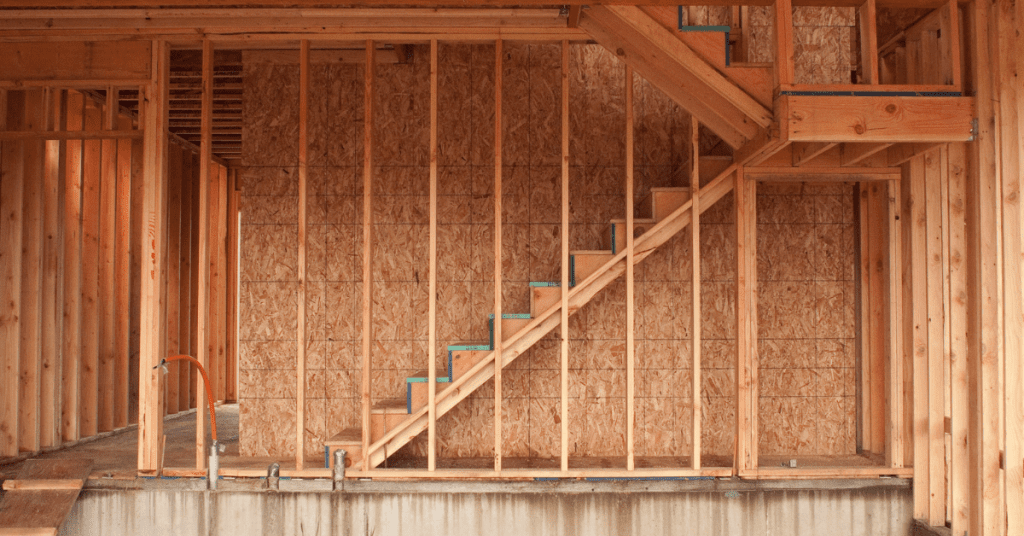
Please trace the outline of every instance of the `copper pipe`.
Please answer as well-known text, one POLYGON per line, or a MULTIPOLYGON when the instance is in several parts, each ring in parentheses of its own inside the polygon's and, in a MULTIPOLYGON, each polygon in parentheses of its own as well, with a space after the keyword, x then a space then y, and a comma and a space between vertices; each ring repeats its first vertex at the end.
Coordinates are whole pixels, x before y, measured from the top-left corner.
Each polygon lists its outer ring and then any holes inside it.
POLYGON ((215 403, 206 371, 202 364, 198 360, 191 356, 187 355, 175 355, 165 359, 164 362, 168 362, 182 360, 187 360, 195 364, 203 378, 206 387, 206 391, 210 409, 211 429, 212 440, 216 445, 217 441, 217 433, 215 409, 215 403))

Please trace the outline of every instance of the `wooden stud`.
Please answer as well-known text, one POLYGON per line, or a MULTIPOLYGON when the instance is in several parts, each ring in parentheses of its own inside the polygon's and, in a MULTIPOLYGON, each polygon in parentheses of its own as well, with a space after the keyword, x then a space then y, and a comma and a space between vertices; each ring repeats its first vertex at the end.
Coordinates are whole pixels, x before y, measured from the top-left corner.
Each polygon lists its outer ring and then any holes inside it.
POLYGON ((370 454, 371 370, 372 272, 372 233, 373 225, 372 208, 373 194, 372 189, 373 167, 373 98, 375 63, 375 46, 373 40, 366 40, 366 64, 364 78, 364 132, 363 183, 363 258, 362 275, 363 279, 362 298, 362 367, 361 390, 362 418, 362 450, 364 454, 362 467, 365 472, 370 469, 370 454))
POLYGON ((562 147, 561 158, 561 266, 560 283, 561 293, 560 316, 560 412, 561 421, 560 462, 562 472, 568 472, 569 433, 568 398, 568 371, 569 347, 568 340, 569 250, 569 66, 569 43, 564 39, 561 44, 561 143, 562 147))
POLYGON ((144 112, 144 156, 143 221, 148 222, 142 244, 142 251, 140 360, 139 364, 140 408, 138 439, 138 469, 141 474, 158 474, 161 468, 163 435, 163 408, 160 385, 161 371, 158 365, 165 354, 165 342, 159 336, 165 323, 165 312, 160 302, 162 273, 165 264, 163 242, 164 238, 166 178, 167 81, 169 77, 169 47, 165 41, 155 41, 153 47, 153 81, 147 88, 144 112))
POLYGON ((942 231, 941 242, 941 258, 943 323, 943 350, 942 354, 944 431, 942 439, 943 447, 943 492, 940 496, 943 513, 943 524, 949 523, 951 519, 950 501, 951 495, 951 459, 952 447, 950 443, 952 430, 951 419, 952 414, 951 401, 951 328, 950 261, 949 164, 946 146, 940 149, 940 190, 941 226, 942 231))
POLYGON ((691 158, 692 162, 690 183, 691 187, 692 216, 691 227, 691 260, 692 272, 691 287, 692 297, 691 326, 693 355, 691 367, 692 442, 691 468, 696 471, 701 469, 702 443, 702 354, 702 322, 700 234, 700 218, 701 210, 699 167, 699 123, 695 118, 691 120, 691 158))
MULTIPOLYGON (((114 428, 122 428, 128 425, 129 345, 130 336, 131 256, 131 231, 130 227, 132 207, 131 193, 132 177, 132 140, 119 140, 117 144, 117 175, 115 216, 116 222, 115 239, 115 283, 114 287, 115 333, 114 379, 111 388, 113 395, 114 428)), ((126 116, 119 116, 119 129, 131 128, 131 119, 126 116)))
MULTIPOLYGON (((634 294, 635 290, 634 243, 635 239, 633 231, 626 231, 626 272, 625 276, 626 290, 626 364, 627 370, 626 417, 626 451, 627 470, 635 470, 635 439, 634 434, 635 416, 635 311, 634 294)), ((634 95, 633 87, 634 79, 632 67, 627 66, 625 72, 625 103, 626 121, 625 130, 626 134, 625 149, 625 229, 630 230, 634 229, 634 95)))
POLYGON ((309 91, 310 66, 309 61, 309 40, 303 40, 300 44, 299 116, 298 169, 298 302, 296 339, 297 343, 296 384, 296 470, 304 469, 306 418, 305 414, 306 394, 306 356, 307 336, 306 329, 307 239, 307 216, 308 188, 307 184, 309 91))
POLYGON ((794 54, 792 8, 791 0, 774 0, 774 16, 773 20, 775 39, 775 88, 794 83, 794 54))
MULTIPOLYGON (((178 307, 179 313, 178 326, 179 330, 178 339, 180 353, 194 356, 191 343, 192 331, 191 321, 193 304, 191 295, 193 282, 192 269, 193 231, 192 198, 194 178, 194 168, 195 154, 190 150, 185 150, 182 155, 180 189, 180 238, 178 263, 179 267, 178 307)), ((192 384, 191 375, 192 364, 180 363, 178 384, 179 388, 177 406, 180 411, 190 409, 192 384)))
POLYGON ((861 67, 864 84, 879 84, 879 64, 877 28, 876 0, 865 0, 858 10, 860 26, 861 58, 861 67))
MULTIPOLYGON (((872 182, 868 187, 868 208, 869 224, 868 228, 869 318, 868 326, 870 338, 867 356, 869 376, 867 381, 873 384, 871 391, 869 424, 872 428, 871 434, 872 442, 868 451, 884 455, 888 453, 887 446, 887 427, 888 421, 886 413, 887 385, 888 374, 885 357, 889 350, 887 346, 889 342, 887 318, 888 304, 886 298, 888 294, 888 229, 881 222, 888 220, 887 185, 872 182)), ((885 464, 890 465, 891 461, 887 456, 885 464)))
POLYGON ((226 219, 227 197, 227 168, 217 162, 214 166, 211 188, 216 188, 216 193, 211 192, 210 229, 211 258, 210 265, 210 356, 211 362, 209 370, 211 385, 217 402, 225 399, 225 385, 226 367, 225 358, 226 322, 225 318, 226 312, 226 219))
MULTIPOLYGON (((198 194, 196 198, 198 227, 195 235, 197 239, 196 278, 196 322, 194 326, 195 335, 196 359, 206 368, 210 363, 208 344, 209 338, 209 304, 210 287, 208 267, 210 260, 210 188, 213 168, 212 155, 212 102, 214 75, 214 51, 212 41, 203 40, 202 79, 202 132, 200 144, 198 194)), ((206 409, 207 390, 202 378, 197 375, 193 390, 196 394, 196 470, 203 470, 206 466, 206 409)))
MULTIPOLYGON (((945 6, 946 14, 942 18, 944 25, 943 32, 950 37, 948 39, 949 53, 949 65, 951 80, 951 90, 957 92, 961 91, 963 85, 962 48, 961 27, 957 0, 949 0, 945 6)), ((1018 59, 1014 53, 1010 55, 1016 59, 1018 59)))
MULTIPOLYGON (((63 202, 61 192, 63 144, 57 141, 46 141, 45 146, 43 181, 43 243, 41 316, 42 320, 40 335, 42 368, 40 384, 40 446, 44 448, 56 446, 60 441, 60 421, 59 412, 60 378, 59 374, 62 306, 59 287, 63 282, 60 274, 61 240, 61 209, 63 202)), ((45 97, 48 101, 47 129, 62 128, 63 104, 63 92, 59 90, 44 90, 45 97)))
POLYGON ((756 268, 756 182, 745 178, 742 166, 737 169, 735 191, 737 242, 737 285, 736 310, 738 331, 737 336, 737 401, 736 470, 740 475, 757 470, 756 440, 757 436, 755 425, 757 403, 756 384, 756 356, 754 352, 757 343, 756 316, 756 291, 757 287, 756 268))
MULTIPOLYGON (((168 171, 167 175, 168 185, 166 253, 167 265, 166 298, 167 324, 165 328, 169 355, 176 355, 180 353, 179 342, 180 330, 178 325, 179 317, 179 284, 180 230, 181 202, 180 193, 183 153, 182 146, 170 142, 168 149, 168 171)), ((178 405, 180 394, 180 378, 179 367, 184 368, 188 366, 186 362, 172 362, 167 365, 168 370, 164 378, 167 415, 172 415, 181 410, 178 405)))
MULTIPOLYGON (((494 292, 493 300, 494 308, 494 356, 503 356, 502 309, 502 289, 503 285, 502 268, 502 118, 503 52, 502 39, 495 42, 496 55, 495 78, 495 134, 494 157, 495 164, 494 193, 494 292)), ((494 470, 499 473, 502 468, 502 359, 494 359, 494 470)))
MULTIPOLYGON (((128 362, 128 383, 127 410, 129 424, 137 424, 139 417, 139 388, 140 376, 138 352, 140 348, 141 326, 141 300, 142 256, 143 222, 144 152, 143 140, 132 140, 131 149, 131 212, 130 216, 131 268, 131 280, 129 322, 129 348, 131 353, 128 362)), ((145 98, 145 88, 140 88, 141 99, 145 98)), ((144 121, 140 116, 139 123, 141 126, 144 121)), ((144 113, 144 107, 140 113, 144 113)))
MULTIPOLYGON (((429 414, 428 437, 428 471, 436 471, 436 381, 437 375, 436 364, 437 358, 436 354, 437 286, 437 226, 438 214, 437 210, 438 136, 438 47, 437 40, 430 40, 430 137, 429 143, 430 159, 429 178, 430 182, 429 233, 428 328, 428 407, 429 414)), ((452 373, 449 369, 448 374, 452 378, 452 373)))
POLYGON ((913 340, 914 410, 913 428, 914 432, 914 514, 916 519, 928 519, 929 490, 928 407, 928 302, 927 285, 928 281, 927 254, 926 177, 923 156, 910 161, 908 166, 910 210, 908 214, 911 238, 910 257, 906 260, 911 266, 909 282, 912 286, 912 310, 908 311, 911 319, 913 340))
MULTIPOLYGON (((61 439, 65 442, 78 440, 80 436, 78 419, 79 409, 79 358, 81 334, 81 275, 80 271, 81 257, 82 141, 70 140, 66 142, 66 172, 64 178, 64 202, 63 329, 61 352, 61 439)), ((84 110, 84 98, 81 93, 69 91, 67 97, 67 131, 81 130, 84 110)))
POLYGON ((937 186, 942 179, 940 159, 941 147, 924 155, 926 209, 927 279, 927 361, 928 433, 927 438, 928 452, 927 463, 929 475, 928 482, 929 506, 927 519, 932 526, 942 525, 945 521, 944 502, 944 412, 945 400, 943 356, 944 345, 943 334, 944 321, 941 289, 943 284, 942 263, 942 243, 943 239, 941 197, 939 187, 927 188, 929 184, 937 186))
POLYGON ((858 330, 857 347, 857 382, 860 387, 857 391, 857 446, 859 450, 870 451, 873 444, 870 406, 871 394, 873 387, 871 382, 869 353, 871 346, 870 315, 870 263, 868 233, 869 218, 868 185, 860 182, 855 189, 855 200, 858 225, 857 272, 856 284, 857 288, 858 330))
MULTIPOLYGON (((34 452, 40 450, 40 418, 42 362, 40 333, 42 319, 41 315, 42 281, 41 265, 43 240, 43 185, 45 146, 43 140, 34 140, 22 143, 24 160, 23 169, 23 216, 21 291, 20 332, 20 390, 18 427, 19 447, 21 451, 34 452)), ((46 121, 45 98, 42 90, 25 92, 25 129, 41 129, 46 121)))
POLYGON ((241 193, 238 187, 238 170, 228 168, 227 196, 226 243, 226 280, 225 339, 225 402, 236 402, 238 398, 238 309, 239 250, 240 246, 239 235, 239 217, 241 193))
POLYGON ((898 180, 889 181, 886 225, 888 233, 887 242, 888 249, 886 272, 887 278, 887 303, 885 331, 888 346, 886 350, 887 374, 887 386, 886 449, 889 467, 898 468, 903 466, 904 458, 904 445, 903 374, 904 364, 901 358, 903 354, 902 328, 903 303, 900 297, 903 289, 902 278, 902 235, 900 227, 902 208, 900 202, 900 184, 898 180))
MULTIPOLYGON (((98 431, 107 432, 114 429, 114 374, 116 347, 115 336, 116 313, 115 298, 115 246, 117 170, 118 157, 117 140, 107 139, 101 142, 100 222, 99 244, 100 258, 99 283, 100 336, 99 359, 99 386, 98 431)), ((107 90, 107 99, 104 106, 105 130, 111 132, 117 129, 118 91, 110 86, 107 90)))
MULTIPOLYGON (((97 433, 99 386, 98 382, 100 327, 98 310, 99 260, 100 160, 101 140, 87 140, 83 142, 82 172, 82 201, 81 300, 82 314, 81 319, 79 409, 80 433, 82 437, 91 437, 97 433)), ((102 112, 91 99, 86 99, 84 127, 88 131, 97 131, 101 129, 102 112)))
POLYGON ((951 526, 953 534, 963 534, 968 528, 969 457, 968 446, 969 419, 967 344, 967 282, 965 214, 966 200, 965 168, 966 162, 964 144, 949 144, 949 203, 950 225, 948 233, 950 256, 950 311, 949 322, 951 337, 950 353, 951 429, 951 472, 950 476, 952 513, 951 526))
MULTIPOLYGON (((21 329, 22 264, 24 165, 24 142, 4 142, 0 151, 0 175, 4 180, 0 181, 0 217, 3 223, 0 227, 0 303, 4 304, 0 310, 0 381, 3 388, 0 397, 0 456, 16 456, 19 451, 19 381, 21 329)), ((18 124, 24 120, 24 94, 9 94, 7 98, 7 108, 0 110, 3 114, 15 117, 18 124)))

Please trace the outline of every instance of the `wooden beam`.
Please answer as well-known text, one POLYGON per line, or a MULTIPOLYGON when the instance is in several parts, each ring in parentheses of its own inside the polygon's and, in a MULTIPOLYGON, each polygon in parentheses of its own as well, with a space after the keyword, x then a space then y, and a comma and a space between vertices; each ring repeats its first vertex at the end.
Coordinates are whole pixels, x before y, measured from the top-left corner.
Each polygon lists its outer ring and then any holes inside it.
POLYGON ((877 29, 877 13, 876 0, 865 0, 858 10, 860 31, 861 51, 861 67, 864 84, 879 84, 879 63, 877 29))
MULTIPOLYGON (((83 144, 82 169, 82 203, 81 290, 81 338, 79 351, 81 366, 79 376, 79 424, 81 437, 91 437, 98 432, 98 408, 99 386, 98 379, 100 328, 98 307, 99 263, 100 158, 101 144, 100 140, 86 140, 83 144)), ((102 113, 91 99, 85 100, 84 130, 97 131, 101 129, 102 113)))
POLYGON ((786 103, 787 113, 779 116, 782 128, 787 130, 789 141, 871 142, 877 143, 967 141, 973 139, 972 122, 975 116, 975 99, 971 97, 857 97, 833 96, 826 98, 811 96, 783 95, 778 98, 786 103))
MULTIPOLYGON (((114 376, 116 347, 115 332, 116 316, 115 293, 115 270, 116 197, 118 153, 117 140, 102 140, 101 145, 102 162, 101 167, 99 229, 100 270, 99 277, 100 342, 99 355, 99 412, 98 429, 101 433, 114 430, 115 413, 114 408, 114 376)), ((104 129, 108 131, 117 129, 118 93, 115 88, 107 88, 107 100, 104 106, 104 129)))
MULTIPOLYGON (((635 287, 634 247, 635 239, 633 231, 626 231, 626 310, 626 354, 627 382, 626 405, 626 452, 627 470, 635 470, 635 439, 634 435, 635 413, 635 307, 634 299, 635 287)), ((625 112, 626 118, 625 131, 626 135, 625 146, 625 229, 630 230, 634 229, 634 111, 633 69, 627 65, 625 72, 625 112)))
POLYGON ((846 143, 841 146, 840 160, 843 167, 852 167, 862 163, 863 161, 876 154, 887 149, 894 144, 891 143, 846 143))
MULTIPOLYGON (((65 442, 79 440, 79 358, 81 334, 81 274, 79 268, 81 264, 82 156, 82 142, 77 140, 66 141, 64 188, 63 314, 63 329, 61 345, 61 439, 65 442)), ((67 95, 67 107, 66 128, 70 130, 81 130, 84 110, 84 97, 80 92, 69 91, 67 95)))
POLYGON ((111 139, 142 139, 143 135, 142 130, 100 131, 40 131, 6 131, 0 132, 0 141, 7 140, 33 140, 37 139, 50 140, 88 140, 111 139))
MULTIPOLYGON (((83 3, 72 0, 60 0, 49 4, 52 8, 78 8, 82 7, 103 8, 121 8, 142 6, 149 7, 174 7, 192 9, 231 6, 237 5, 235 0, 212 0, 201 4, 195 0, 89 0, 83 3)), ((771 6, 773 0, 743 0, 742 4, 734 0, 688 0, 683 2, 668 0, 643 0, 630 5, 691 6, 730 6, 734 5, 771 6)), ((448 0, 413 0, 396 4, 387 0, 373 0, 362 3, 367 7, 381 6, 390 7, 395 5, 440 8, 452 5, 448 0)), ((879 5, 886 6, 912 8, 935 8, 943 4, 943 0, 880 0, 879 5)), ((316 0, 263 0, 260 4, 265 9, 293 6, 308 8, 322 6, 323 2, 316 0)), ((1 0, 0 8, 33 8, 37 6, 29 0, 1 0)), ((620 4, 625 0, 593 1, 574 0, 567 5, 589 5, 620 4)), ((523 0, 515 4, 526 7, 551 6, 550 2, 543 0, 523 0)), ((862 0, 837 0, 828 4, 843 7, 858 7, 862 0)), ((821 0, 794 0, 792 5, 805 6, 821 6, 821 0)), ((484 6, 504 6, 508 3, 503 0, 486 0, 477 5, 484 6)))
POLYGON ((166 42, 158 41, 153 43, 153 81, 147 88, 143 120, 145 125, 144 154, 143 221, 147 222, 142 250, 140 361, 140 388, 138 446, 138 469, 141 474, 159 474, 162 464, 161 450, 163 442, 163 406, 160 386, 161 372, 158 366, 165 353, 165 343, 159 335, 165 322, 165 312, 160 302, 162 274, 165 264, 163 243, 165 222, 166 164, 167 79, 169 74, 169 48, 166 42))
POLYGON ((700 238, 700 221, 701 207, 699 169, 699 122, 691 117, 691 137, 690 141, 692 160, 690 185, 692 205, 691 238, 691 265, 692 269, 691 290, 692 294, 691 327, 692 352, 691 375, 691 403, 692 407, 691 424, 692 445, 691 468, 696 471, 701 469, 702 441, 702 302, 700 238))
POLYGON ((372 286, 372 239, 373 219, 372 214, 373 188, 373 100, 375 64, 375 48, 372 40, 366 40, 366 59, 364 73, 364 123, 363 142, 364 146, 363 165, 363 231, 362 296, 361 310, 362 314, 362 376, 361 380, 362 432, 362 468, 365 472, 370 469, 370 436, 371 388, 372 286))
POLYGON ((560 347, 560 466, 563 473, 569 470, 568 463, 569 444, 568 372, 569 350, 568 337, 569 253, 569 227, 570 223, 569 202, 569 146, 569 90, 570 54, 568 41, 562 41, 561 46, 561 209, 560 225, 561 259, 560 282, 561 295, 559 331, 560 347))
MULTIPOLYGON (((438 45, 437 40, 432 40, 430 46, 430 132, 429 147, 430 161, 429 178, 430 182, 429 231, 429 265, 428 298, 428 407, 429 414, 428 435, 428 471, 436 471, 436 416, 437 340, 436 332, 437 310, 437 244, 438 222, 437 199, 438 187, 437 183, 438 167, 438 45)), ((449 378, 453 377, 452 372, 448 370, 449 378)))
MULTIPOLYGON (((502 224, 502 149, 503 132, 502 109, 503 63, 503 43, 499 38, 495 43, 495 84, 494 191, 494 215, 493 282, 494 286, 493 303, 494 316, 493 329, 494 339, 493 343, 494 355, 501 356, 503 347, 502 318, 502 290, 503 285, 502 266, 503 229, 502 224)), ((494 470, 499 473, 502 469, 502 377, 503 359, 494 359, 494 470)))
MULTIPOLYGON (((60 441, 60 379, 59 375, 62 305, 59 288, 63 281, 60 271, 62 245, 61 240, 61 209, 63 202, 61 183, 63 176, 63 143, 48 140, 45 144, 43 180, 43 242, 41 315, 42 319, 40 334, 42 367, 40 393, 40 446, 45 448, 56 446, 60 441)), ((60 128, 64 112, 63 92, 58 90, 43 90, 48 103, 47 129, 60 128)))
MULTIPOLYGON (((19 450, 33 452, 40 450, 40 428, 42 424, 40 417, 42 364, 41 339, 42 278, 41 269, 43 238, 43 192, 45 145, 41 139, 23 143, 24 158, 23 171, 23 220, 20 328, 20 398, 18 403, 19 417, 19 450)), ((46 121, 46 96, 40 91, 25 92, 25 125, 30 128, 43 128, 46 121)))
POLYGON ((300 44, 299 64, 300 72, 299 85, 298 170, 298 273, 297 324, 296 338, 297 344, 296 383, 296 470, 304 469, 306 419, 305 415, 306 395, 306 354, 307 338, 306 327, 307 241, 307 209, 308 197, 307 176, 308 154, 310 65, 309 61, 310 45, 308 40, 303 40, 300 44))
MULTIPOLYGON (((67 81, 115 81, 135 83, 149 78, 152 58, 151 43, 147 41, 92 42, 80 41, 69 41, 57 46, 46 42, 0 43, 0 56, 6 59, 0 67, 0 80, 21 84, 33 82, 48 82, 58 86, 67 81)), ((109 84, 96 84, 101 87, 109 84)))
MULTIPOLYGON (((0 457, 16 456, 19 451, 19 378, 21 343, 22 264, 23 258, 22 244, 24 217, 23 197, 25 165, 24 144, 20 142, 4 142, 0 148, 0 203, 0 301, 0 355, 0 383, 3 387, 0 397, 0 457)), ((14 117, 18 123, 24 122, 25 106, 23 94, 10 94, 6 96, 7 105, 0 113, 14 117)))
POLYGON ((568 12, 567 19, 567 28, 578 28, 581 14, 582 10, 582 5, 571 5, 568 12))

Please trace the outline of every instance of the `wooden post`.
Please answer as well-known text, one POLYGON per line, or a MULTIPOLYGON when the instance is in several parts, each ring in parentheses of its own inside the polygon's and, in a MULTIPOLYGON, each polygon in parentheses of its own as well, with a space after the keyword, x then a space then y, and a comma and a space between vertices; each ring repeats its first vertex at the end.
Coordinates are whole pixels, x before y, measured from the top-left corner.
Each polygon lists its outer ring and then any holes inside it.
POLYGON ((494 467, 496 472, 500 472, 502 464, 501 448, 502 444, 502 421, 501 417, 503 348, 502 315, 502 196, 502 87, 503 52, 502 40, 498 39, 495 43, 495 94, 494 197, 494 292, 493 298, 494 310, 493 332, 494 369, 494 467))
MULTIPOLYGON (((61 349, 61 437, 64 442, 74 441, 79 438, 79 358, 81 334, 81 272, 79 268, 81 264, 82 141, 69 139, 66 143, 66 172, 64 178, 64 210, 63 319, 63 331, 61 349)), ((84 98, 81 93, 69 91, 67 97, 67 131, 77 131, 82 129, 84 106, 84 98)))
POLYGON ((225 282, 226 286, 225 331, 225 402, 237 402, 238 398, 237 388, 238 356, 238 296, 239 262, 239 216, 241 192, 238 187, 238 174, 236 169, 228 169, 227 195, 226 244, 226 263, 225 282))
POLYGON ((362 275, 363 279, 362 300, 362 371, 361 386, 363 471, 369 470, 369 446, 372 441, 370 420, 371 406, 371 392, 372 282, 372 243, 373 225, 372 208, 373 194, 372 189, 373 167, 373 97, 375 65, 375 46, 373 40, 366 40, 366 57, 364 77, 364 147, 363 170, 363 258, 362 275))
POLYGON ((299 116, 298 169, 298 280, 297 316, 296 407, 296 470, 302 470, 304 466, 306 421, 305 414, 306 392, 306 348, 307 344, 306 321, 307 231, 307 206, 308 114, 309 92, 309 40, 302 40, 300 44, 299 116))
MULTIPOLYGON (((0 175, 4 180, 0 181, 0 281, 0 347, 0 382, 2 388, 0 412, 0 456, 16 456, 19 451, 19 381, 21 329, 22 261, 24 165, 24 141, 4 141, 0 150, 0 175)), ((24 93, 12 93, 7 96, 7 108, 0 111, 17 118, 19 124, 24 120, 24 93)), ((8 125, 16 129, 19 125, 8 125)))
POLYGON ((162 371, 158 365, 165 354, 165 342, 160 336, 165 320, 165 311, 160 302, 162 274, 165 263, 163 246, 165 218, 167 127, 167 105, 169 70, 169 47, 165 41, 153 41, 153 79, 147 87, 144 104, 144 156, 143 221, 147 222, 142 243, 140 364, 140 412, 138 438, 138 467, 140 474, 159 474, 162 462, 161 452, 163 441, 163 408, 160 385, 162 371))
MULTIPOLYGON (((99 414, 98 431, 105 432, 113 430, 115 421, 114 380, 116 345, 115 335, 116 319, 115 292, 115 273, 116 201, 118 152, 118 141, 113 139, 106 139, 101 142, 102 160, 100 194, 100 245, 99 302, 101 327, 99 357, 99 414)), ((118 90, 108 86, 104 114, 105 121, 104 129, 110 131, 117 130, 118 90)))
POLYGON ((860 23, 861 57, 861 66, 864 84, 879 84, 879 68, 877 28, 876 0, 865 0, 859 9, 860 23))
MULTIPOLYGON (((98 409, 99 387, 98 380, 100 329, 98 304, 99 268, 100 155, 101 141, 94 139, 83 141, 82 174, 82 217, 81 276, 81 300, 82 314, 81 318, 79 416, 81 437, 91 437, 98 432, 98 409)), ((102 114, 95 102, 87 98, 85 107, 84 126, 85 131, 97 131, 101 129, 102 114)))
POLYGON ((924 154, 926 231, 927 309, 927 392, 928 408, 927 417, 928 473, 928 521, 933 527, 945 524, 944 499, 945 478, 944 471, 944 437, 945 399, 943 354, 944 350, 943 329, 944 321, 942 291, 943 282, 942 265, 942 243, 943 239, 941 195, 939 185, 941 180, 940 163, 941 147, 924 154))
MULTIPOLYGON (((429 269, 428 292, 428 409, 429 416, 428 431, 428 471, 436 470, 436 382, 437 374, 436 357, 437 277, 437 193, 438 109, 438 42, 434 38, 430 43, 430 132, 429 147, 430 161, 429 178, 430 182, 429 201, 429 269)), ((449 378, 454 379, 451 374, 448 370, 449 378)))
MULTIPOLYGON (((114 287, 115 335, 114 381, 111 388, 113 392, 114 414, 113 427, 122 428, 128 425, 128 406, 129 362, 131 274, 131 231, 130 227, 132 207, 131 193, 132 173, 132 140, 119 140, 117 146, 117 163, 115 253, 115 283, 114 287)), ((131 129, 131 119, 122 115, 119 119, 121 129, 131 129)))
POLYGON ((569 42, 563 39, 561 49, 561 139, 562 148, 561 179, 561 266, 560 287, 561 293, 560 316, 560 396, 561 436, 560 467, 563 472, 568 471, 569 418, 568 413, 568 346, 569 243, 569 71, 569 42))
MULTIPOLYGON (((22 254, 20 332, 20 399, 18 403, 19 415, 19 447, 21 451, 37 452, 40 448, 40 419, 42 362, 41 345, 41 320, 42 277, 41 270, 43 235, 43 193, 45 141, 38 139, 24 141, 23 146, 24 156, 23 173, 24 181, 22 254)), ((43 130, 46 119, 45 98, 42 90, 25 91, 25 112, 26 130, 43 130)))
POLYGON ((216 399, 222 401, 226 399, 227 355, 227 273, 227 218, 228 196, 228 171, 226 166, 218 164, 217 186, 218 190, 217 203, 216 234, 211 237, 211 241, 216 248, 217 253, 215 270, 216 280, 211 277, 211 282, 215 282, 217 291, 215 300, 211 299, 211 304, 215 309, 217 314, 216 323, 216 372, 216 399))
POLYGON ((625 110, 626 114, 625 171, 626 269, 625 279, 626 287, 626 363, 627 370, 626 421, 627 470, 635 470, 635 439, 634 435, 635 415, 635 313, 634 294, 635 290, 634 243, 634 170, 634 114, 633 69, 627 65, 625 71, 625 110))
POLYGON ((692 443, 691 468, 696 471, 701 470, 702 440, 702 372, 701 368, 702 336, 701 269, 700 240, 700 216, 702 208, 700 202, 699 145, 699 123, 696 118, 691 118, 691 177, 690 181, 691 199, 691 254, 692 276, 691 284, 692 300, 691 326, 692 354, 691 394, 692 414, 692 443))
POLYGON ((885 332, 888 344, 887 352, 888 384, 887 446, 888 466, 895 468, 903 467, 904 457, 903 366, 902 355, 902 316, 903 304, 901 299, 902 285, 902 235, 900 227, 901 214, 900 195, 900 184, 898 180, 890 180, 887 199, 888 261, 887 269, 888 281, 887 291, 888 303, 885 332))
MULTIPOLYGON (((42 320, 40 335, 42 367, 40 393, 40 444, 43 448, 56 446, 60 441, 60 420, 59 413, 60 379, 59 375, 62 305, 59 288, 63 281, 60 274, 61 240, 61 212, 63 201, 61 182, 64 176, 61 163, 64 143, 54 140, 45 142, 43 182, 43 243, 41 316, 42 320)), ((45 94, 48 104, 47 130, 55 130, 63 127, 61 119, 63 115, 63 92, 59 90, 46 90, 45 94)))
MULTIPOLYGON (((209 40, 203 40, 202 78, 201 134, 199 164, 199 178, 197 202, 197 247, 198 257, 196 261, 196 308, 195 341, 197 354, 196 358, 205 368, 210 362, 208 350, 209 312, 209 270, 210 247, 209 238, 210 186, 213 167, 212 156, 212 134, 214 66, 213 43, 209 40)), ((206 466, 206 388, 202 378, 197 375, 193 389, 196 394, 196 470, 203 470, 206 466)))

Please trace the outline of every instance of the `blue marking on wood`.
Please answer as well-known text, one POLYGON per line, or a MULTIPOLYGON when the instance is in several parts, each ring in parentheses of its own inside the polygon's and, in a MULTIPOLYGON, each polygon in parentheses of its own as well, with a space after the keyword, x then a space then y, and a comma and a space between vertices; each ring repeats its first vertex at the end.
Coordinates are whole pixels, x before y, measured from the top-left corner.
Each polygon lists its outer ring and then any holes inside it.
POLYGON ((488 346, 484 345, 451 345, 447 347, 449 351, 474 351, 491 350, 492 348, 488 346))
POLYGON ((706 25, 702 26, 694 25, 690 25, 686 26, 680 25, 678 29, 682 32, 724 32, 728 33, 730 30, 730 26, 718 25, 706 25))
POLYGON ((569 287, 576 287, 575 268, 575 257, 573 254, 570 258, 570 280, 569 287))
POLYGON ((325 463, 324 467, 326 468, 330 468, 329 462, 330 454, 330 446, 325 444, 324 449, 325 463))
POLYGON ((780 95, 793 96, 844 96, 867 97, 890 97, 894 96, 903 97, 961 97, 963 93, 954 91, 872 91, 868 90, 862 91, 858 90, 842 91, 812 91, 780 91, 780 95))

